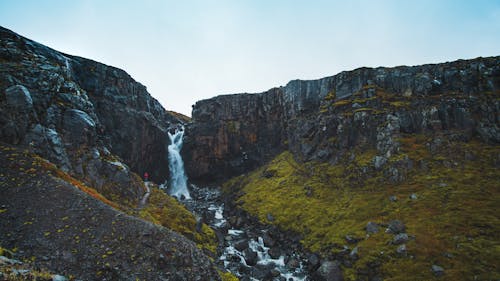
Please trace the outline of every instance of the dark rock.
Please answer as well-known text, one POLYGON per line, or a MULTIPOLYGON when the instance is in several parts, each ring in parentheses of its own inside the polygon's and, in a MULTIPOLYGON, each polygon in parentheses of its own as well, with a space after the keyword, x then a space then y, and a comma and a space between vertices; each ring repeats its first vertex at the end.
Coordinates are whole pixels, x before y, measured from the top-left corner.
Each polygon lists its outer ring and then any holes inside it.
POLYGON ((392 202, 396 202, 398 200, 396 196, 393 195, 389 197, 389 200, 392 202))
POLYGON ((440 266, 434 264, 434 265, 431 266, 431 270, 435 276, 439 277, 443 276, 445 272, 443 268, 440 266))
POLYGON ((245 260, 246 264, 250 266, 254 266, 256 265, 258 260, 258 256, 257 252, 254 251, 249 248, 248 248, 244 250, 243 253, 245 260))
POLYGON ((281 255, 281 250, 277 247, 273 247, 269 249, 268 253, 270 257, 274 259, 278 259, 281 255))
MULTIPOLYGON (((496 118, 498 107, 494 95, 486 97, 480 93, 494 92, 499 88, 497 76, 500 60, 496 57, 457 61, 448 63, 410 67, 380 68, 364 68, 343 72, 333 76, 311 81, 292 80, 286 86, 255 94, 225 95, 197 102, 193 108, 193 121, 188 130, 191 140, 186 142, 185 155, 187 169, 194 179, 204 181, 226 179, 249 171, 263 164, 285 150, 289 150, 297 160, 305 161, 314 160, 336 163, 341 155, 345 155, 358 145, 377 149, 377 155, 369 162, 378 170, 384 169, 389 163, 388 159, 398 153, 400 145, 398 139, 401 133, 410 134, 435 133, 457 131, 466 140, 476 135, 486 142, 499 143, 500 139, 496 118), (390 93, 387 98, 403 103, 395 107, 387 105, 386 98, 376 98, 379 92, 390 93), (371 100, 360 102, 361 97, 376 97, 371 100), (461 73, 444 79, 448 72, 461 73), (342 100, 346 106, 332 106, 342 100), (372 109, 376 114, 362 109, 372 109), (482 70, 478 70, 478 65, 484 66, 482 70), (443 97, 441 93, 452 93, 443 97), (407 97, 419 97, 414 100, 407 97)), ((413 164, 408 160, 403 160, 384 171, 386 179, 399 183, 407 177, 408 168, 413 164)))
POLYGON ((409 239, 408 235, 405 233, 399 233, 393 237, 392 244, 397 245, 401 244, 406 243, 409 239))
POLYGON ((403 222, 399 220, 393 220, 389 222, 388 227, 386 230, 387 233, 399 234, 405 231, 405 226, 403 222))
POLYGON ((294 257, 291 257, 286 264, 287 267, 293 269, 299 268, 300 266, 300 260, 294 257))
POLYGON ((320 257, 316 254, 310 254, 307 259, 308 270, 311 271, 311 272, 316 270, 320 265, 320 257))
POLYGON ((378 224, 377 224, 373 222, 368 222, 366 228, 366 232, 370 234, 377 233, 379 231, 379 227, 378 224))
POLYGON ((270 276, 274 278, 279 277, 281 275, 280 271, 276 269, 272 269, 270 272, 270 276))
POLYGON ((264 233, 262 236, 263 242, 266 247, 274 247, 276 244, 275 240, 267 233, 264 233))
POLYGON ((5 92, 6 104, 15 110, 20 111, 27 112, 33 109, 33 102, 30 93, 27 88, 21 85, 15 85, 6 89, 5 92))
POLYGON ((313 276, 314 280, 323 281, 340 281, 344 280, 342 272, 340 265, 338 261, 324 261, 321 265, 316 271, 313 276))
POLYGON ((248 248, 249 247, 248 240, 244 239, 243 239, 236 241, 234 244, 235 249, 236 249, 241 252, 248 248))

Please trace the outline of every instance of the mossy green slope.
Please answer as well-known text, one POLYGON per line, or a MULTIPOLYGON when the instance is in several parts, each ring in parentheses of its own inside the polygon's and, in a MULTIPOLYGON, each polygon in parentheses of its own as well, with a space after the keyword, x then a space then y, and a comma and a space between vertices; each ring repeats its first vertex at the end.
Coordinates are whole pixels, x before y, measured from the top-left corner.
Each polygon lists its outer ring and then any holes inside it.
POLYGON ((342 251, 346 234, 361 239, 357 244, 359 251, 359 259, 352 268, 344 268, 347 280, 363 279, 361 273, 374 264, 380 264, 379 269, 385 280, 433 280, 437 278, 431 271, 431 265, 436 264, 445 268, 445 275, 439 280, 498 280, 500 276, 498 265, 500 258, 500 196, 499 179, 500 147, 484 144, 477 141, 463 142, 450 142, 442 146, 437 153, 431 154, 426 145, 434 136, 408 135, 400 139, 401 147, 400 153, 391 158, 385 169, 375 170, 371 160, 375 154, 373 150, 353 151, 355 157, 348 157, 336 165, 316 162, 298 163, 289 152, 282 153, 267 165, 246 175, 232 179, 224 185, 226 192, 239 194, 238 203, 251 214, 255 215, 263 222, 276 224, 282 228, 303 234, 302 244, 310 250, 321 253, 325 258, 342 251), (397 246, 390 243, 393 236, 382 231, 368 236, 364 229, 369 221, 384 223, 397 218, 405 223, 408 235, 416 237, 406 244, 408 252, 407 257, 399 257, 396 253, 397 246), (398 183, 391 183, 384 174, 390 166, 408 158, 413 161, 413 168, 407 172, 406 179, 398 183), (272 223, 266 219, 269 212, 275 219, 272 223), (399 200, 392 202, 389 196, 396 196, 399 200), (417 199, 409 198, 415 192, 417 199))

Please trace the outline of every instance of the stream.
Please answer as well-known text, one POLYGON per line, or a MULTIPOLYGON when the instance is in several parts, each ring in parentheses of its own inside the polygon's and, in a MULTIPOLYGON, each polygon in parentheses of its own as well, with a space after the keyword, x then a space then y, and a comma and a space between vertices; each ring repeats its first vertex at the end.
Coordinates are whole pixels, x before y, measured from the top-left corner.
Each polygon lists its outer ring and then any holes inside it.
POLYGON ((180 201, 200 219, 215 230, 219 241, 217 264, 231 272, 243 281, 248 280, 266 280, 295 281, 308 280, 303 259, 291 245, 282 245, 272 237, 272 232, 269 227, 238 217, 232 216, 228 219, 230 210, 226 210, 224 202, 219 188, 201 187, 191 184, 190 189, 191 198, 180 201))

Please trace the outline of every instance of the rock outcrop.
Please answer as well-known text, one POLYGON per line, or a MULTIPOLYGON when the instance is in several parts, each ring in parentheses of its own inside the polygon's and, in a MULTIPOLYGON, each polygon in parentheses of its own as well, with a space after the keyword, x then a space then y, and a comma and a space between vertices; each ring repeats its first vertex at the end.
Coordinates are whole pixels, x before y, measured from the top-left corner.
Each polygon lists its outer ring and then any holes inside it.
POLYGON ((296 80, 290 82, 284 87, 276 88, 263 93, 220 96, 197 102, 193 109, 193 121, 188 130, 189 139, 186 143, 184 153, 189 176, 194 180, 203 181, 217 179, 226 179, 257 167, 287 148, 301 161, 317 160, 335 163, 355 146, 377 150, 374 160, 379 168, 384 165, 386 161, 399 147, 397 139, 402 134, 448 132, 455 138, 467 139, 476 136, 489 143, 500 143, 499 125, 500 57, 488 57, 437 64, 409 67, 405 66, 392 68, 362 68, 317 80, 306 81, 296 80))
POLYGON ((144 86, 134 80, 122 70, 83 58, 63 54, 0 27, 0 94, 0 140, 8 143, 26 146, 60 167, 102 191, 109 188, 111 178, 114 191, 128 190, 132 193, 128 199, 133 200, 138 198, 142 191, 129 172, 143 173, 147 171, 152 179, 162 183, 168 176, 168 160, 167 153, 168 139, 166 132, 171 124, 183 123, 179 118, 163 109, 159 102, 149 95, 144 86), (105 181, 109 187, 103 187, 105 181))

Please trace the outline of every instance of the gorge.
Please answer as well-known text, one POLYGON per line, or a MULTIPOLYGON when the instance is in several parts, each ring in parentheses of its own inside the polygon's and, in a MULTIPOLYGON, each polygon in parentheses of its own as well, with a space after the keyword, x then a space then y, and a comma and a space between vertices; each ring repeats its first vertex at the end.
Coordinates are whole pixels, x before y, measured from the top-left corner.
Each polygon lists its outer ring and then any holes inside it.
POLYGON ((315 80, 295 80, 262 93, 224 95, 196 102, 191 118, 165 110, 146 90, 123 70, 53 50, 0 26, 0 279, 16 280, 160 280, 499 280, 500 200, 500 56, 417 66, 362 68, 315 80), (145 184, 139 175, 148 172, 151 180, 145 184), (163 188, 157 185, 168 180, 163 188))

